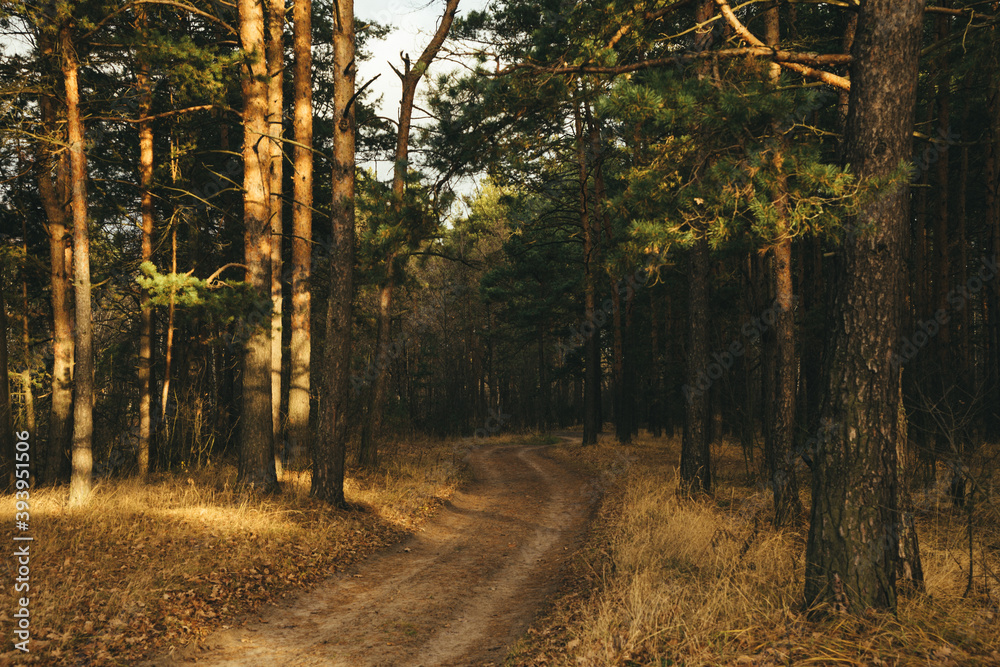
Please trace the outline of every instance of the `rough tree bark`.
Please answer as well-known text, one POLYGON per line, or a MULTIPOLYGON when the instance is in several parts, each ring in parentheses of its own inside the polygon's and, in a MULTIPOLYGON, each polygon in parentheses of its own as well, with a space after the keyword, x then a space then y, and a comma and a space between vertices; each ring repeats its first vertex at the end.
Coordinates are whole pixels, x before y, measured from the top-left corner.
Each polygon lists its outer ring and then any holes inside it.
MULTIPOLYGON (((244 136, 243 151, 244 173, 244 245, 247 281, 259 300, 269 300, 271 285, 271 231, 269 224, 268 171, 269 142, 264 139, 268 131, 268 97, 263 0, 238 0, 240 38, 244 54, 242 83, 244 136)), ((245 346, 243 357, 243 390, 238 483, 259 492, 279 491, 274 458, 271 395, 271 345, 269 308, 261 308, 267 317, 252 317, 243 323, 245 346)))
POLYGON ((689 251, 689 267, 687 353, 685 372, 688 389, 685 393, 685 413, 680 464, 681 479, 695 489, 710 492, 712 488, 712 478, 710 466, 710 435, 708 427, 708 391, 697 388, 699 375, 703 375, 709 366, 708 337, 708 282, 709 278, 708 245, 706 239, 699 239, 689 251))
MULTIPOLYGON (((66 453, 70 444, 73 407, 73 329, 72 302, 70 298, 70 267, 72 263, 72 246, 69 234, 66 204, 68 200, 69 170, 68 156, 63 151, 54 167, 57 176, 53 178, 52 152, 49 142, 40 142, 39 155, 40 167, 37 176, 41 201, 46 212, 50 257, 50 295, 53 317, 53 361, 49 426, 44 481, 54 483, 65 477, 66 453)), ((57 118, 54 98, 44 94, 39 101, 42 122, 51 137, 56 132, 57 118)), ((51 57, 53 52, 51 41, 40 40, 40 48, 51 57)))
MULTIPOLYGON (((909 188, 905 181, 890 184, 875 194, 851 223, 838 258, 836 297, 823 376, 822 429, 812 460, 813 502, 806 556, 805 600, 818 611, 832 609, 860 613, 869 608, 895 610, 900 518, 897 487, 898 369, 892 362, 900 331, 903 243, 907 233, 909 188)), ((904 160, 910 159, 924 0, 868 0, 861 5, 853 56, 850 107, 847 115, 844 160, 862 183, 896 174, 904 160)))
MULTIPOLYGON (((773 423, 765 426, 764 455, 773 493, 774 507, 773 524, 778 527, 788 524, 802 511, 791 453, 794 442, 795 425, 797 370, 795 351, 795 326, 792 269, 792 239, 788 227, 788 182, 783 167, 784 157, 788 150, 787 139, 775 122, 776 133, 774 163, 777 174, 777 195, 773 203, 776 215, 777 239, 773 249, 772 276, 775 300, 775 320, 773 334, 765 339, 774 346, 773 359, 775 364, 771 394, 767 400, 773 407, 773 423)), ((777 48, 780 40, 779 9, 775 6, 765 11, 766 45, 777 48)), ((776 88, 780 83, 780 66, 773 62, 769 69, 769 81, 776 88)))
POLYGON ((74 346, 75 350, 73 428, 69 503, 74 507, 88 503, 91 490, 93 465, 92 450, 94 384, 93 332, 89 254, 89 235, 87 213, 85 136, 80 106, 78 79, 79 65, 68 22, 60 29, 60 50, 66 100, 67 133, 70 161, 70 205, 73 228, 73 252, 75 311, 74 346))
POLYGON ((282 441, 281 416, 280 412, 282 392, 282 315, 283 305, 282 282, 283 208, 283 119, 284 50, 283 33, 285 10, 284 0, 267 0, 267 28, 268 107, 269 201, 271 244, 271 393, 273 441, 276 456, 275 471, 280 473, 279 445, 282 441))
POLYGON ((580 221, 584 236, 584 283, 585 321, 581 328, 581 333, 585 338, 583 417, 583 445, 596 444, 601 422, 600 383, 601 379, 600 360, 599 331, 596 321, 596 291, 595 268, 599 263, 598 258, 599 232, 593 228, 590 214, 587 187, 588 174, 582 117, 579 104, 573 102, 574 125, 579 175, 580 221))
MULTIPOLYGON (((154 215, 152 190, 154 149, 154 136, 151 122, 143 119, 148 118, 152 104, 152 90, 150 78, 150 66, 141 51, 138 57, 137 86, 139 93, 139 127, 140 161, 139 172, 142 240, 141 245, 141 262, 152 262, 154 215)), ((137 468, 139 477, 145 479, 150 469, 150 461, 152 434, 152 363, 153 309, 149 293, 143 290, 140 302, 140 331, 138 364, 139 398, 139 435, 137 468)), ((147 9, 141 5, 136 8, 136 20, 140 33, 145 34, 148 26, 147 9)))
POLYGON ((336 506, 345 506, 343 485, 347 432, 347 413, 350 385, 351 331, 352 314, 355 216, 355 143, 356 131, 354 101, 356 69, 355 64, 355 39, 354 0, 336 0, 333 33, 334 59, 334 136, 332 188, 332 238, 329 256, 330 291, 326 316, 326 335, 323 371, 321 375, 322 400, 320 409, 318 434, 314 445, 312 495, 336 506))
POLYGON ((291 297, 292 301, 288 414, 289 441, 292 460, 297 460, 301 452, 310 450, 312 439, 309 427, 311 372, 311 305, 310 282, 312 255, 313 157, 311 149, 313 142, 311 0, 297 0, 293 4, 294 83, 293 124, 295 145, 293 150, 292 267, 291 297))
MULTIPOLYGON (((707 241, 701 237, 689 250, 687 355, 685 367, 686 386, 685 395, 685 413, 680 464, 681 479, 692 487, 710 493, 712 486, 710 463, 710 432, 708 428, 708 392, 710 388, 704 389, 698 388, 698 376, 706 372, 710 361, 708 349, 708 308, 709 250, 707 241)), ((702 0, 696 11, 696 22, 701 23, 708 21, 714 12, 713 0, 702 0)), ((698 34, 696 48, 706 50, 710 47, 711 33, 698 34)), ((710 64, 706 62, 699 64, 698 77, 702 80, 709 75, 710 64)))

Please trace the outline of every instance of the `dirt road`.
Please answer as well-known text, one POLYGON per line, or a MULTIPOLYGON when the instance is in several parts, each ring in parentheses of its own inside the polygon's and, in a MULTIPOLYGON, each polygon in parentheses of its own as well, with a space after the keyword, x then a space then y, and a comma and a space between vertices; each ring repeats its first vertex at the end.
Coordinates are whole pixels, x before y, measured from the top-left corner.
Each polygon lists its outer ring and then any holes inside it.
POLYGON ((474 447, 468 454, 474 480, 423 527, 415 536, 335 577, 286 606, 274 608, 259 623, 214 634, 178 656, 161 660, 153 664, 246 665, 412 666, 500 664, 507 648, 524 630, 546 597, 555 589, 564 562, 580 538, 589 513, 584 480, 546 455, 547 447, 506 445, 474 447))

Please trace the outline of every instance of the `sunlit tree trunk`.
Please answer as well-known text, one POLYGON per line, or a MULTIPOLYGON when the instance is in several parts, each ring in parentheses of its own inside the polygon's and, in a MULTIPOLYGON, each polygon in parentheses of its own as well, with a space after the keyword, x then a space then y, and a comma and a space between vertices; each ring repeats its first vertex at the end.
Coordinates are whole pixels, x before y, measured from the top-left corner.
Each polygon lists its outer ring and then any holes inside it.
MULTIPOLYGON (((152 360, 153 310, 150 295, 144 289, 140 301, 140 332, 138 370, 139 392, 139 416, 138 473, 141 478, 145 478, 149 472, 152 435, 152 360)), ((149 120, 140 120, 139 127, 140 161, 139 172, 142 240, 141 245, 141 262, 152 262, 152 241, 154 230, 154 214, 152 190, 154 149, 154 140, 152 124, 149 120)), ((140 119, 148 117, 152 104, 152 94, 149 64, 140 52, 137 80, 140 119)), ((148 25, 147 9, 140 5, 136 10, 140 33, 146 34, 148 25)))
POLYGON ((293 125, 295 145, 293 149, 292 267, 291 301, 292 299, 288 416, 289 442, 293 459, 311 448, 311 432, 309 428, 311 372, 311 299, 310 284, 312 249, 313 159, 311 150, 313 142, 311 0, 297 0, 293 3, 294 83, 293 125))
POLYGON ((356 132, 354 100, 356 71, 355 62, 355 39, 354 0, 335 0, 334 9, 333 42, 334 60, 333 67, 334 97, 333 112, 332 239, 329 255, 330 290, 326 315, 326 334, 321 385, 322 399, 313 459, 312 495, 336 506, 345 506, 343 486, 348 423, 347 414, 350 386, 350 374, 355 218, 355 146, 356 132))
MULTIPOLYGON (((268 99, 263 0, 239 0, 240 35, 244 57, 242 90, 244 103, 243 119, 244 129, 243 157, 244 165, 244 242, 247 280, 257 298, 270 300, 271 280, 271 230, 269 224, 268 167, 270 144, 264 138, 268 131, 268 99)), ((270 318, 251 317, 245 324, 245 349, 243 359, 243 382, 240 453, 238 483, 258 491, 269 492, 279 490, 274 462, 271 392, 271 343, 270 318)))
MULTIPOLYGON (((72 246, 68 228, 67 210, 69 175, 69 160, 65 152, 61 153, 55 164, 52 163, 53 152, 50 146, 56 137, 58 122, 54 96, 43 95, 38 99, 42 124, 51 138, 39 143, 39 170, 37 175, 40 197, 47 219, 46 227, 50 253, 50 295, 53 317, 53 360, 48 438, 46 444, 46 461, 43 477, 45 481, 54 483, 65 477, 66 453, 70 444, 73 407, 73 325, 70 277, 70 267, 72 263, 72 246)), ((55 57, 53 43, 44 33, 39 38, 39 48, 46 63, 52 63, 55 57)))
MULTIPOLYGON (((821 428, 812 442, 813 502, 806 554, 805 597, 807 604, 860 614, 869 608, 895 610, 900 521, 897 484, 898 366, 892 362, 900 332, 903 244, 907 234, 909 189, 905 179, 875 196, 849 224, 854 231, 843 240, 838 259, 838 284, 824 374, 821 428)), ((895 174, 904 161, 910 159, 924 0, 869 0, 861 5, 852 66, 850 106, 846 126, 844 159, 861 183, 895 174)))
POLYGON ((69 27, 64 26, 59 33, 66 104, 67 132, 70 161, 70 204, 73 229, 73 252, 75 311, 75 327, 74 342, 75 350, 73 430, 69 503, 76 506, 88 503, 91 490, 93 465, 92 448, 94 385, 93 336, 88 220, 87 213, 85 135, 80 109, 78 78, 79 66, 69 27))
POLYGON ((282 313, 283 305, 282 282, 283 210, 283 109, 284 60, 283 29, 285 14, 284 0, 266 0, 268 13, 267 61, 268 75, 269 187, 271 246, 271 395, 273 439, 276 458, 276 471, 280 474, 279 448, 282 441, 281 416, 280 412, 282 392, 282 313))

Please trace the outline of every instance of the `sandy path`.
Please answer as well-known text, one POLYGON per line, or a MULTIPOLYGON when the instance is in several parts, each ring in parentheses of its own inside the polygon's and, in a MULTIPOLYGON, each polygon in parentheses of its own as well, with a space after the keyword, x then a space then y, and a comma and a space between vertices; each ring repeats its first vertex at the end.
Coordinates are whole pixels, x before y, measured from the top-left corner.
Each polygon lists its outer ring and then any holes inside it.
POLYGON ((151 664, 388 666, 477 665, 499 663, 558 582, 563 563, 581 536, 588 514, 584 480, 544 454, 548 448, 508 445, 475 447, 469 455, 474 480, 411 538, 333 578, 287 605, 273 608, 256 624, 213 634, 174 658, 161 659, 151 664))

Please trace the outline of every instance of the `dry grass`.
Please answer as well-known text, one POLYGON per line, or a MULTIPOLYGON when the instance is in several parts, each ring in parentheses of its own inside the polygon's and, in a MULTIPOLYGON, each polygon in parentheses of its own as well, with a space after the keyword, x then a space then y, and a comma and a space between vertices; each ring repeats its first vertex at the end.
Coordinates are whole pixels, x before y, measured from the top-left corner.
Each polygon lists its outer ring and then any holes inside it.
MULTIPOLYGON (((744 485, 743 462, 736 447, 717 447, 719 485, 715 498, 689 498, 678 492, 676 468, 678 442, 664 443, 646 439, 625 450, 605 442, 595 447, 564 446, 562 455, 595 471, 595 486, 606 492, 593 533, 572 569, 576 580, 507 660, 512 665, 1000 665, 1000 622, 997 608, 983 587, 965 599, 968 557, 962 516, 947 510, 922 515, 919 525, 928 595, 906 597, 900 603, 898 616, 875 614, 863 619, 837 618, 817 623, 807 621, 800 604, 804 569, 805 519, 795 528, 775 532, 769 525, 770 497, 744 485)), ((978 573, 983 561, 999 573, 998 525, 984 520, 976 529, 989 549, 976 551, 978 573)), ((1000 582, 992 580, 992 597, 996 601, 1000 582)))
MULTIPOLYGON (((383 471, 346 480, 346 498, 358 509, 338 512, 308 497, 310 474, 286 473, 281 495, 262 497, 234 491, 235 469, 226 465, 179 476, 158 475, 145 485, 129 480, 100 483, 88 508, 68 509, 65 488, 31 491, 31 621, 32 639, 29 657, 14 651, 0 655, 0 664, 23 661, 50 664, 135 664, 140 657, 175 647, 258 610, 263 604, 295 594, 295 590, 320 580, 401 537, 454 491, 460 476, 460 453, 451 442, 426 441, 397 444, 383 471)), ((14 610, 13 591, 9 588, 0 618, 9 623, 14 610)), ((8 496, 0 500, 0 513, 13 519, 14 500, 8 496)), ((13 570, 13 558, 7 557, 8 574, 13 570)))

